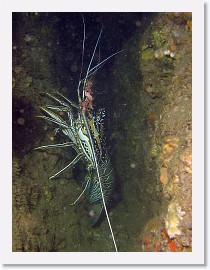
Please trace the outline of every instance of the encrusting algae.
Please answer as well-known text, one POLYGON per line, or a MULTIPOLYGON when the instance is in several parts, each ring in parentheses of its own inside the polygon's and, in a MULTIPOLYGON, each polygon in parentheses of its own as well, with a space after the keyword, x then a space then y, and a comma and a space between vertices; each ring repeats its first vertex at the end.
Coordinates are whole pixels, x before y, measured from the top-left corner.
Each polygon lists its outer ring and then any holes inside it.
POLYGON ((168 205, 168 212, 165 220, 165 224, 168 236, 172 239, 173 237, 174 239, 176 235, 181 235, 181 231, 179 227, 180 220, 182 220, 182 216, 186 215, 184 214, 186 213, 181 211, 181 206, 174 202, 173 202, 168 205))

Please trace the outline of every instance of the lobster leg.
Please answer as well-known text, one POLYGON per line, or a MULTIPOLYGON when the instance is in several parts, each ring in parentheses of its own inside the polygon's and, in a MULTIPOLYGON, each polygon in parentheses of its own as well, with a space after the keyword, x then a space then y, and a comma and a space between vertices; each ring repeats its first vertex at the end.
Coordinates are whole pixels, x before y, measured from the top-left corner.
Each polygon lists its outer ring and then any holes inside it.
POLYGON ((70 205, 72 206, 76 204, 78 200, 79 200, 86 190, 90 182, 91 178, 89 178, 85 186, 85 187, 81 193, 75 201, 71 204, 70 205))
POLYGON ((34 148, 34 150, 41 149, 49 148, 56 147, 68 147, 69 146, 74 147, 75 146, 74 143, 68 142, 60 144, 58 144, 46 145, 34 148))
POLYGON ((65 102, 60 100, 53 95, 49 93, 46 93, 48 96, 55 100, 62 105, 68 108, 69 108, 70 112, 71 110, 71 106, 70 108, 69 104, 74 107, 78 109, 79 107, 77 104, 72 101, 68 99, 64 96, 58 92, 56 93, 59 95, 68 102, 70 103, 68 104, 65 102))
POLYGON ((84 158, 84 154, 80 153, 82 154, 79 154, 75 157, 73 161, 71 161, 68 165, 58 172, 49 178, 50 179, 54 178, 66 169, 69 168, 73 167, 83 156, 84 158))

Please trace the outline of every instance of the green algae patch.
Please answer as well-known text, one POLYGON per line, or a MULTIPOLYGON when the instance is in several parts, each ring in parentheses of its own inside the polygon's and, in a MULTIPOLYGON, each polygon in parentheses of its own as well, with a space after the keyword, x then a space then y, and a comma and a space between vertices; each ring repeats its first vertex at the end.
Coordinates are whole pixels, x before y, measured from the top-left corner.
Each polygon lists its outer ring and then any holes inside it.
POLYGON ((155 48, 159 48, 163 46, 165 46, 163 45, 167 42, 167 38, 164 32, 165 31, 154 31, 152 34, 151 38, 152 44, 155 48))
POLYGON ((153 59, 154 57, 154 50, 151 48, 147 48, 147 49, 142 51, 141 55, 141 59, 146 61, 149 60, 153 59))

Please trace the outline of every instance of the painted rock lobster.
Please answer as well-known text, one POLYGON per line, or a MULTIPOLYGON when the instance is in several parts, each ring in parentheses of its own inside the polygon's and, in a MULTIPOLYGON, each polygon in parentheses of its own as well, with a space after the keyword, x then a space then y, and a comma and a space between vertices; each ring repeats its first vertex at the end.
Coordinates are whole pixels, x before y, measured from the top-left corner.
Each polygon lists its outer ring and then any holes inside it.
MULTIPOLYGON (((90 221, 92 226, 97 226, 105 213, 109 225, 115 249, 117 252, 117 247, 108 214, 107 209, 113 191, 115 179, 113 169, 105 145, 105 139, 103 133, 104 126, 103 121, 105 114, 104 109, 100 109, 96 114, 93 109, 93 100, 91 87, 92 85, 91 77, 97 69, 109 59, 122 51, 119 51, 111 55, 107 58, 91 68, 91 66, 100 38, 101 38, 102 28, 101 28, 86 74, 85 78, 81 79, 82 73, 82 66, 81 68, 80 77, 77 89, 78 97, 78 104, 77 104, 58 92, 56 94, 46 93, 57 105, 53 105, 39 106, 45 115, 37 116, 58 125, 54 132, 61 132, 70 140, 67 142, 42 146, 35 148, 36 149, 43 149, 57 147, 72 147, 78 155, 66 166, 54 175, 50 177, 50 179, 54 178, 67 169, 71 168, 80 160, 84 161, 87 173, 82 185, 83 189, 81 193, 72 205, 73 205, 85 194, 89 204, 90 221), (62 117, 60 116, 59 112, 62 112, 62 117)), ((85 23, 83 17, 84 32, 82 58, 82 65, 83 67, 83 62, 85 42, 85 23)))

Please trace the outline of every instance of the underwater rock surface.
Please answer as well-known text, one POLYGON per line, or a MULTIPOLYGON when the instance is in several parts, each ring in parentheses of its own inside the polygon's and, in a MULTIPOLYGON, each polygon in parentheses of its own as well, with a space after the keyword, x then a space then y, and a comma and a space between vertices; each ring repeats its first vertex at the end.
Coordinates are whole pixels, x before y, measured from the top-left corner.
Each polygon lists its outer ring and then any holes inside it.
POLYGON ((132 38, 126 45, 125 56, 119 59, 115 67, 113 84, 116 95, 116 101, 113 107, 114 123, 113 127, 116 144, 115 162, 121 188, 122 202, 116 207, 121 209, 113 216, 122 224, 126 224, 129 240, 127 245, 123 246, 123 251, 171 251, 191 251, 192 247, 192 136, 192 88, 191 84, 192 76, 192 61, 191 57, 192 43, 192 30, 191 15, 187 13, 158 13, 149 23, 143 33, 132 38))
MULTIPOLYGON (((146 15, 144 14, 122 15, 119 19, 122 29, 118 36, 123 36, 123 30, 127 37, 117 49, 111 42, 111 34, 105 26, 114 20, 110 14, 105 22, 104 39, 110 42, 105 57, 118 50, 125 49, 121 54, 97 72, 94 83, 97 90, 95 100, 107 108, 107 126, 106 135, 112 161, 116 171, 117 185, 113 200, 113 207, 108 211, 119 251, 165 251, 192 251, 192 109, 191 105, 192 93, 192 26, 191 13, 159 13, 146 15), (125 22, 129 22, 130 27, 135 29, 128 37, 125 27, 125 22)), ((40 115, 39 106, 50 103, 43 92, 52 93, 58 91, 76 100, 76 89, 81 60, 82 24, 80 33, 75 32, 75 25, 79 20, 76 14, 68 14, 69 18, 62 18, 56 13, 52 16, 45 13, 17 13, 13 19, 15 27, 13 38, 13 251, 114 251, 109 229, 106 219, 97 228, 91 228, 86 204, 84 200, 75 206, 69 205, 81 194, 80 180, 77 176, 77 171, 81 171, 82 163, 74 169, 65 172, 53 181, 48 178, 67 165, 74 157, 74 151, 59 149, 49 149, 45 151, 33 151, 33 148, 55 142, 62 142, 64 138, 54 135, 54 126, 50 126, 34 117, 40 115), (67 43, 57 35, 62 28, 66 36, 71 36, 67 43)), ((93 20, 86 25, 90 28, 96 25, 95 32, 100 28, 97 15, 93 20)), ((87 33, 89 39, 94 44, 96 36, 87 33)), ((87 53, 92 53, 92 48, 87 53)))

